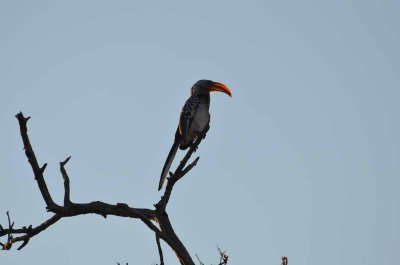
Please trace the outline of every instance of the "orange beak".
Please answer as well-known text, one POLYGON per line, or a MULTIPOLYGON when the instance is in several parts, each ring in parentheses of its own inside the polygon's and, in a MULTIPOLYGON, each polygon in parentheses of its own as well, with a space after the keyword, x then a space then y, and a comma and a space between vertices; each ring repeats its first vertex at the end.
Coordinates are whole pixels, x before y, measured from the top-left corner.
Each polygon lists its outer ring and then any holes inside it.
POLYGON ((209 92, 213 92, 216 91, 225 93, 231 97, 232 97, 232 93, 230 89, 228 87, 221 83, 215 82, 213 82, 213 84, 210 89, 209 87, 209 92))

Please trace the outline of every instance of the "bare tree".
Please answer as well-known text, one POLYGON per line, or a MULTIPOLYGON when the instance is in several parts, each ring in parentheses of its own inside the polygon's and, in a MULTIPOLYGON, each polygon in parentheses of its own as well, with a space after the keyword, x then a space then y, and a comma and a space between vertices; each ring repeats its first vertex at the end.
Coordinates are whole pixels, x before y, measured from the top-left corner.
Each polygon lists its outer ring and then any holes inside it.
MULTIPOLYGON (((0 224, 0 237, 7 236, 6 243, 0 243, 3 250, 9 250, 16 242, 23 242, 18 248, 19 250, 26 246, 32 237, 40 233, 59 221, 62 217, 69 217, 87 214, 98 214, 105 218, 109 215, 138 219, 144 223, 150 230, 154 232, 160 258, 160 265, 164 264, 160 239, 167 243, 171 249, 175 252, 181 265, 190 265, 195 264, 191 256, 184 245, 174 231, 169 219, 166 209, 175 184, 182 178, 198 163, 199 156, 192 162, 188 164, 189 160, 198 147, 200 143, 205 136, 206 132, 200 137, 195 142, 189 149, 183 159, 174 172, 170 172, 167 184, 164 193, 159 201, 154 205, 155 209, 139 208, 131 207, 124 203, 110 204, 99 201, 95 201, 87 203, 75 203, 70 200, 70 179, 65 168, 71 157, 66 158, 64 161, 60 162, 60 171, 64 181, 64 200, 63 205, 57 204, 53 199, 48 189, 44 178, 44 174, 47 164, 40 166, 29 139, 27 131, 27 123, 30 117, 26 117, 20 112, 16 116, 19 123, 20 131, 26 156, 30 165, 42 196, 46 204, 46 210, 55 214, 52 217, 36 227, 31 226, 16 229, 10 219, 9 213, 7 211, 8 223, 8 228, 4 228, 0 224)), ((228 256, 218 248, 221 257, 219 264, 227 264, 228 260, 228 256)))

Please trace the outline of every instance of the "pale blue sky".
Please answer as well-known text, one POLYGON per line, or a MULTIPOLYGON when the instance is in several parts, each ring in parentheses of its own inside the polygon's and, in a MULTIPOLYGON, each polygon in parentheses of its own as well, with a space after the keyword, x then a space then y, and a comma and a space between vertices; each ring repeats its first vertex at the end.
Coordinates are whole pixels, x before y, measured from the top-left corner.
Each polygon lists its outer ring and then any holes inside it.
MULTIPOLYGON (((5 211, 10 210, 16 226, 37 225, 49 216, 23 152, 15 114, 21 110, 32 117, 29 123, 30 137, 40 163, 49 163, 45 176, 54 198, 62 203, 63 187, 57 163, 72 154, 68 169, 72 183, 72 199, 77 202, 100 200, 112 203, 123 202, 139 207, 151 207, 160 197, 157 187, 160 171, 173 140, 180 110, 193 83, 204 78, 225 83, 233 90, 233 98, 213 93, 211 101, 211 129, 198 152, 201 157, 197 167, 176 186, 169 208, 169 215, 178 234, 192 255, 197 254, 208 264, 217 262, 216 244, 229 251, 231 264, 279 264, 281 255, 287 255, 291 264, 301 265, 376 264, 398 264, 400 247, 400 150, 399 100, 400 96, 400 1, 377 1, 230 1, 141 3, 132 1, 0 1, 0 223, 6 224, 5 211)), ((111 217, 81 216, 65 219, 34 238, 24 250, 1 253, 0 264, 113 264, 117 261, 133 264, 151 264, 159 260, 153 234, 139 221, 111 217)), ((174 254, 164 245, 166 264, 178 264, 174 254)))

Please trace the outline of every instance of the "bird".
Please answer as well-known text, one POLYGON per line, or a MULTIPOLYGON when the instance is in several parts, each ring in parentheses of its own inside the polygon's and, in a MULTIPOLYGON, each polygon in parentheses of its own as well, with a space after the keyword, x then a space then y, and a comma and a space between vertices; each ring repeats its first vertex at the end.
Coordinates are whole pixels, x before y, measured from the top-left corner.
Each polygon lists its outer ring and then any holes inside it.
POLYGON ((180 114, 179 123, 175 135, 174 142, 168 155, 162 170, 159 183, 158 190, 161 190, 175 156, 178 149, 185 150, 189 147, 201 136, 206 136, 204 135, 209 128, 210 116, 209 110, 210 102, 210 92, 222 92, 232 97, 232 92, 227 86, 221 83, 203 79, 196 82, 191 88, 191 95, 184 105, 180 114))

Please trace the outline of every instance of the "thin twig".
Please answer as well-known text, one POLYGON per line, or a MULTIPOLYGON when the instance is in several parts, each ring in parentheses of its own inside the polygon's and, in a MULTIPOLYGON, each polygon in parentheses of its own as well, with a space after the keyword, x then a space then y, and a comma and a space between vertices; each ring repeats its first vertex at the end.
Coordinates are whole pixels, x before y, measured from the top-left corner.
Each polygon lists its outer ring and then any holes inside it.
POLYGON ((159 254, 160 258, 160 265, 164 265, 163 252, 161 247, 160 240, 159 236, 156 233, 156 240, 159 254))
POLYGON ((1 233, 7 234, 7 240, 5 244, 1 243, 0 244, 3 250, 10 250, 13 244, 13 236, 11 231, 13 230, 14 222, 12 224, 10 218, 9 211, 7 211, 6 214, 7 214, 8 224, 8 229, 3 229, 3 227, 1 227, 1 233))
POLYGON ((195 255, 198 260, 200 264, 200 265, 204 265, 204 264, 200 259, 197 253, 196 255, 195 255))
POLYGON ((220 255, 220 263, 217 265, 226 265, 228 262, 228 255, 226 255, 226 251, 222 251, 219 247, 218 245, 217 248, 220 255))
POLYGON ((70 180, 68 175, 65 169, 65 166, 71 158, 71 156, 69 156, 65 161, 61 162, 60 163, 60 170, 64 180, 64 188, 65 192, 64 197, 64 206, 67 206, 71 204, 70 197, 70 180))

